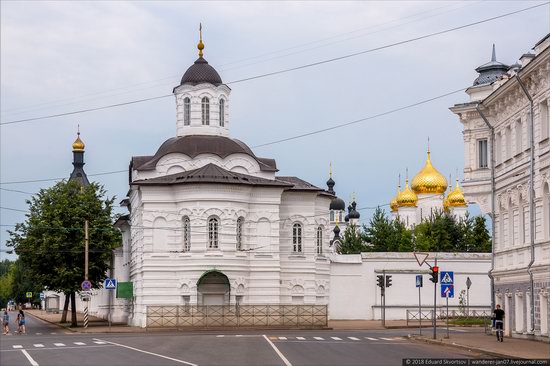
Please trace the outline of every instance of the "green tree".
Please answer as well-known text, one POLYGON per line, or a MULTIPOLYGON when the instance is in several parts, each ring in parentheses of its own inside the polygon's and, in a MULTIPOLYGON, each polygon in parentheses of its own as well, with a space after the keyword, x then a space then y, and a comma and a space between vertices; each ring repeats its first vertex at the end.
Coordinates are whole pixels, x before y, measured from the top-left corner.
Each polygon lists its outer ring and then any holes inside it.
MULTIPOLYGON (((115 218, 113 214, 113 203, 115 198, 108 198, 103 187, 95 183, 82 187, 75 181, 62 181, 47 189, 42 189, 28 201, 29 211, 25 222, 17 224, 14 230, 9 232, 10 236, 7 245, 13 247, 27 270, 29 276, 36 285, 51 290, 64 293, 71 298, 72 312, 71 326, 77 326, 75 296, 80 289, 80 285, 84 278, 84 223, 87 219, 89 223, 89 279, 96 288, 101 284, 108 269, 112 250, 120 240, 120 233, 112 226, 115 218)), ((64 316, 66 320, 66 309, 69 303, 65 303, 64 316)))
POLYGON ((336 249, 339 254, 358 254, 367 251, 367 247, 363 240, 363 236, 360 230, 357 225, 353 224, 349 224, 344 231, 340 246, 336 249))
POLYGON ((369 222, 369 225, 363 227, 364 237, 364 241, 370 244, 368 248, 369 251, 378 252, 382 252, 391 251, 390 247, 391 247, 390 241, 392 240, 394 229, 384 210, 379 207, 378 206, 369 222))
POLYGON ((471 246, 473 251, 478 252, 491 252, 492 246, 491 238, 487 229, 486 224, 486 219, 481 216, 474 217, 471 237, 472 242, 471 246))
POLYGON ((14 265, 10 262, 8 265, 7 272, 3 273, 0 277, 0 307, 5 308, 7 305, 7 301, 12 298, 13 291, 13 283, 14 283, 12 271, 10 271, 10 267, 14 265))

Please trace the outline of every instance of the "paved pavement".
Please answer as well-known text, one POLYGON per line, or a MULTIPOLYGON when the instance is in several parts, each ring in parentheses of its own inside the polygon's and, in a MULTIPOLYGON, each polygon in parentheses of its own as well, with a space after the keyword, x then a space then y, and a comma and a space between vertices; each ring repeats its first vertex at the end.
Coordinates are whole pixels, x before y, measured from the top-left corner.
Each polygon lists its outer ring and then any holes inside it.
POLYGON ((407 337, 408 330, 328 330, 228 331, 188 332, 86 334, 72 332, 27 315, 28 334, 1 336, 0 341, 0 365, 5 366, 19 365, 30 366, 53 366, 64 365, 99 366, 184 365, 234 365, 245 366, 268 365, 296 366, 303 365, 401 365, 403 357, 438 357, 455 358, 472 357, 471 353, 442 346, 410 341, 407 337))

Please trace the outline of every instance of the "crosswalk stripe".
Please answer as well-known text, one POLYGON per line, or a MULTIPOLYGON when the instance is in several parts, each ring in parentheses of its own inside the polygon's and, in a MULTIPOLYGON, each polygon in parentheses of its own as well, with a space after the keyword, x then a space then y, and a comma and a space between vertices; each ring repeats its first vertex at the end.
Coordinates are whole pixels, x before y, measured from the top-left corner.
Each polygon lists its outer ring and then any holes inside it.
POLYGON ((301 337, 296 337, 296 339, 300 340, 304 340, 307 338, 301 337))
POLYGON ((312 337, 316 340, 324 340, 324 338, 320 337, 312 337))
POLYGON ((284 337, 280 336, 279 338, 278 336, 279 340, 286 340, 287 338, 288 337, 284 337))
POLYGON ((82 342, 72 342, 76 345, 86 345, 86 343, 82 342))
POLYGON ((217 337, 224 337, 224 335, 217 335, 217 337))
POLYGON ((106 344, 106 342, 100 341, 95 341, 92 343, 99 344, 106 344))
POLYGON ((378 341, 378 339, 370 337, 364 337, 367 339, 373 341, 378 341))
POLYGON ((33 346, 37 348, 41 348, 45 346, 42 344, 33 344, 33 346))
POLYGON ((58 333, 54 332, 49 333, 52 335, 56 335, 58 333))
POLYGON ((42 333, 36 333, 36 335, 42 335, 42 333))
POLYGON ((387 338, 381 337, 380 339, 388 341, 392 341, 396 339, 392 338, 387 338))
POLYGON ((66 345, 63 343, 54 343, 55 346, 59 347, 63 347, 66 345))
POLYGON ((22 345, 13 345, 12 347, 15 349, 19 349, 23 347, 22 345))
POLYGON ((348 337, 348 339, 355 340, 355 341, 359 341, 361 339, 354 337, 348 337))
POLYGON ((330 337, 334 340, 343 340, 341 338, 337 337, 330 337))

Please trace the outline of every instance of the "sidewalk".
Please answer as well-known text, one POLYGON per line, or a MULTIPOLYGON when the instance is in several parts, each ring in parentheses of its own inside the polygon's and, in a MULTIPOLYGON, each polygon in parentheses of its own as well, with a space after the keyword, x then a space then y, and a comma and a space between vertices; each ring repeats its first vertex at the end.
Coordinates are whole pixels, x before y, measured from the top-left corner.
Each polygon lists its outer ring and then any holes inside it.
POLYGON ((26 310, 26 313, 47 322, 58 326, 75 333, 81 332, 92 333, 123 332, 138 332, 145 331, 141 328, 135 327, 131 327, 125 324, 113 323, 110 329, 108 325, 108 321, 94 316, 89 315, 89 326, 86 330, 83 327, 84 314, 77 312, 77 316, 78 328, 70 328, 71 311, 67 311, 67 318, 68 322, 64 323, 61 323, 62 311, 57 314, 53 313, 48 313, 42 310, 26 310))
POLYGON ((502 343, 496 341, 496 336, 485 334, 483 328, 478 331, 473 331, 465 333, 451 333, 449 339, 443 338, 444 334, 438 334, 437 339, 434 340, 427 336, 411 335, 412 338, 430 343, 453 346, 474 351, 476 351, 495 356, 502 357, 529 359, 539 358, 544 359, 550 358, 550 348, 549 343, 505 337, 502 343))
MULTIPOLYGON (((328 327, 337 330, 372 330, 395 329, 404 329, 402 328, 418 329, 418 325, 411 326, 407 326, 407 320, 386 320, 384 328, 381 320, 328 320, 328 327)), ((432 327, 432 323, 427 321, 422 323, 422 328, 428 328, 432 327)), ((438 321, 438 326, 444 326, 445 323, 438 321)))

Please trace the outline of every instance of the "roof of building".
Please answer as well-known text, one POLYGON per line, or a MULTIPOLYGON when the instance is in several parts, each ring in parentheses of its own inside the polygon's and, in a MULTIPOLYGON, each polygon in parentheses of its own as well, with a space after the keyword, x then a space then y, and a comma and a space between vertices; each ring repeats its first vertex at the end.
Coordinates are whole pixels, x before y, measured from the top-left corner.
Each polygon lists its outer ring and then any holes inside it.
POLYGON ((496 60, 496 54, 495 45, 493 44, 491 61, 479 66, 476 70, 480 75, 475 79, 473 84, 474 86, 493 83, 495 81, 499 79, 502 75, 506 74, 510 67, 496 60))
POLYGON ((132 158, 131 165, 133 169, 140 170, 154 170, 159 160, 164 156, 171 153, 181 153, 193 158, 201 154, 205 154, 210 153, 218 156, 222 159, 232 154, 236 154, 240 153, 248 155, 257 161, 261 171, 276 172, 277 170, 275 159, 261 158, 257 157, 247 145, 239 140, 222 136, 200 135, 189 135, 186 136, 170 138, 164 142, 153 156, 137 156, 132 158))
POLYGON ((291 176, 276 176, 277 181, 278 180, 292 185, 292 188, 289 188, 289 190, 300 191, 324 191, 323 189, 316 186, 312 184, 297 177, 291 176))
POLYGON ((196 183, 217 183, 259 186, 270 186, 286 188, 293 188, 292 184, 277 179, 273 180, 229 171, 214 164, 210 163, 200 168, 169 175, 147 179, 137 180, 131 183, 134 185, 166 185, 196 183))
POLYGON ((216 70, 201 56, 187 69, 182 78, 180 85, 188 84, 195 85, 203 83, 207 83, 212 84, 216 86, 223 84, 222 80, 220 76, 216 70))

